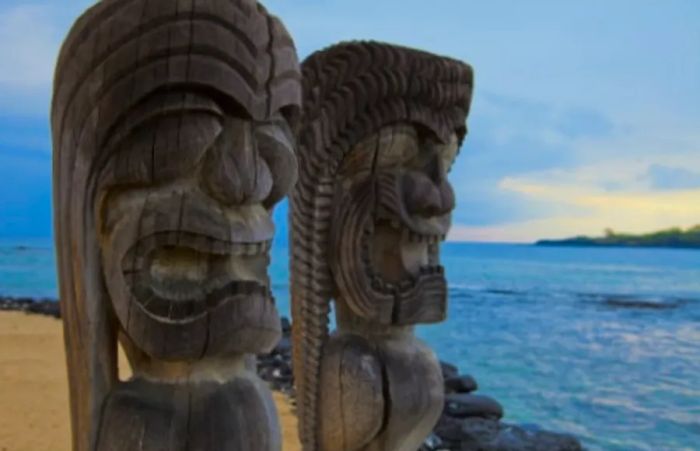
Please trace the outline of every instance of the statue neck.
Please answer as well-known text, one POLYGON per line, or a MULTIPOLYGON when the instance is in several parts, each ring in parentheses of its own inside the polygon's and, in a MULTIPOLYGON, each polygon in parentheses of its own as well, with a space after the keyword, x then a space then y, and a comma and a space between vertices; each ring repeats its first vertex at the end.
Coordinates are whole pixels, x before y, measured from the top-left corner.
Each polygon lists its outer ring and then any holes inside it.
POLYGON ((249 373, 251 369, 245 356, 237 356, 233 358, 222 359, 209 358, 194 362, 167 362, 150 359, 137 362, 132 368, 134 376, 155 382, 179 384, 184 383, 212 382, 221 383, 226 383, 238 377, 244 376, 249 373))
POLYGON ((367 337, 382 338, 386 339, 393 338, 402 338, 408 336, 413 336, 414 330, 414 326, 405 326, 383 325, 363 318, 354 313, 347 303, 341 299, 337 299, 335 303, 336 317, 337 328, 339 332, 361 335, 367 337))
POLYGON ((127 337, 122 335, 120 340, 130 363, 132 371, 134 377, 148 380, 154 382, 176 384, 206 382, 226 383, 238 377, 245 377, 255 373, 256 360, 254 355, 235 355, 223 357, 206 357, 197 361, 168 361, 152 358, 134 346, 127 337))

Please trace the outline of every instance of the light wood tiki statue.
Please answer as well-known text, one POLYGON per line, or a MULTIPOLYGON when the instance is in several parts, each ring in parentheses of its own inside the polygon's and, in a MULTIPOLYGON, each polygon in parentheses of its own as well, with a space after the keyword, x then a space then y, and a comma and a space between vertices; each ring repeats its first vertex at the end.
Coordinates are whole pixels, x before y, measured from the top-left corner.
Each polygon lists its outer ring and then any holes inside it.
POLYGON ((302 441, 305 451, 416 451, 434 427, 443 408, 443 385, 440 366, 433 352, 413 335, 414 324, 441 322, 446 316, 447 284, 439 259, 439 246, 448 231, 455 198, 446 175, 465 136, 473 83, 472 68, 458 61, 407 48, 372 42, 356 42, 338 45, 310 56, 302 65, 304 92, 304 119, 299 146, 299 180, 291 197, 293 229, 292 282, 294 365, 302 441), (331 299, 335 306, 337 330, 329 337, 327 324, 331 299))
POLYGON ((281 23, 253 0, 101 0, 77 21, 63 45, 56 71, 52 115, 54 158, 55 231, 70 388, 73 447, 74 451, 277 450, 282 448, 275 408, 268 389, 251 370, 250 355, 272 349, 280 337, 280 321, 270 291, 267 272, 269 247, 274 231, 270 210, 293 187, 297 171, 293 131, 300 112, 301 89, 300 72, 293 42, 281 23), (116 359, 117 339, 124 347, 134 375, 129 381, 119 381, 116 359))

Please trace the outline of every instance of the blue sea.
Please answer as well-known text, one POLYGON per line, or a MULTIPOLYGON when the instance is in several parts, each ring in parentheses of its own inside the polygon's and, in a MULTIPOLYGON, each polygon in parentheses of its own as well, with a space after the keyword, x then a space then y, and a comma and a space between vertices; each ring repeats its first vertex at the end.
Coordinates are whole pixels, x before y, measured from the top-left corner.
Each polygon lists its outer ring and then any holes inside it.
MULTIPOLYGON (((479 392, 493 396, 505 406, 507 421, 575 434, 591 450, 700 450, 700 251, 653 249, 546 248, 523 245, 479 244, 446 244, 442 255, 450 283, 450 319, 439 325, 419 328, 418 334, 434 347, 441 359, 457 364, 462 372, 472 374, 480 384, 479 392)), ((42 240, 0 241, 0 295, 56 297, 54 256, 50 241, 42 240)), ((289 315, 287 250, 276 248, 271 269, 280 311, 289 315)))

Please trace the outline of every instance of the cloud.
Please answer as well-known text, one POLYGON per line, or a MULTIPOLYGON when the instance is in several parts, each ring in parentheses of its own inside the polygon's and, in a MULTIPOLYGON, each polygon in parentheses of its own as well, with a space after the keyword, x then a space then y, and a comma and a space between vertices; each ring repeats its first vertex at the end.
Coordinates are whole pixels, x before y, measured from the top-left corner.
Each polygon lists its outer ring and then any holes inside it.
POLYGON ((547 204, 533 200, 524 202, 521 197, 510 191, 501 189, 498 184, 505 178, 522 174, 545 173, 573 169, 581 162, 577 150, 583 140, 604 140, 618 132, 611 120, 598 111, 578 107, 562 108, 520 98, 477 92, 469 121, 470 132, 452 172, 451 181, 457 194, 458 206, 454 216, 456 222, 473 226, 485 226, 505 223, 517 220, 530 220, 544 217, 550 213, 547 204))
MULTIPOLYGON (((577 235, 600 235, 605 228, 634 233, 642 233, 677 226, 690 226, 700 223, 700 187, 693 189, 654 191, 637 185, 629 189, 611 191, 591 183, 592 179, 605 180, 608 176, 617 172, 614 166, 599 172, 590 167, 574 171, 557 173, 548 178, 504 178, 498 188, 520 196, 522 204, 534 202, 545 205, 546 214, 541 218, 506 222, 486 227, 457 224, 448 238, 459 241, 499 241, 530 242, 542 238, 562 238, 577 235)), ((621 171, 622 179, 634 180, 634 170, 626 174, 621 171)))
POLYGON ((697 201, 700 197, 700 189, 671 193, 666 196, 650 198, 645 194, 628 194, 624 196, 591 196, 585 195, 580 199, 572 200, 574 204, 582 203, 585 209, 565 215, 550 216, 540 219, 513 222, 484 227, 455 224, 447 238, 452 241, 520 242, 530 243, 543 238, 557 239, 580 235, 601 236, 606 228, 611 228, 617 231, 635 233, 642 233, 680 226, 690 226, 700 223, 700 208, 697 201))
POLYGON ((37 5, 19 5, 0 13, 0 58, 7 69, 0 72, 0 84, 8 85, 19 88, 34 88, 45 85, 50 82, 56 55, 57 38, 54 25, 49 14, 48 8, 37 5))
POLYGON ((80 0, 70 2, 40 1, 29 3, 24 2, 20 3, 9 1, 0 8, 0 60, 4 66, 0 74, 0 115, 5 117, 10 116, 47 116, 54 66, 62 40, 71 22, 92 1, 80 0))
MULTIPOLYGON (((684 206, 699 202, 692 198, 700 165, 699 90, 700 59, 697 3, 654 5, 625 0, 616 3, 594 0, 595 6, 534 1, 525 6, 498 2, 471 3, 453 0, 438 8, 420 1, 265 0, 266 5, 286 22, 295 39, 301 56, 343 39, 377 39, 421 48, 466 60, 476 67, 476 88, 468 139, 450 176, 458 196, 453 237, 476 237, 526 240, 598 232, 607 226, 624 229, 655 228, 671 220, 683 225, 680 213, 655 214, 662 202, 684 206)), ((26 193, 1 197, 0 217, 30 218, 21 226, 29 225, 37 210, 48 211, 48 178, 39 174, 50 174, 48 120, 52 73, 59 46, 71 23, 93 0, 3 0, 0 13, 0 157, 8 165, 0 177, 16 176, 26 193), (42 180, 41 196, 27 197, 36 183, 30 177, 42 180)))
POLYGON ((700 188, 700 172, 693 171, 688 169, 677 167, 668 166, 660 164, 652 164, 645 175, 652 187, 659 189, 666 190, 700 188))
MULTIPOLYGON (((451 240, 532 241, 541 238, 559 238, 581 234, 598 235, 606 228, 639 233, 675 226, 688 226, 700 223, 700 175, 694 169, 700 167, 700 135, 693 129, 677 129, 670 133, 652 128, 616 126, 611 133, 601 136, 580 136, 569 140, 564 150, 568 156, 568 160, 557 159, 552 166, 539 170, 519 170, 514 166, 507 165, 502 177, 489 183, 488 188, 473 192, 459 191, 460 208, 454 215, 455 225, 450 236, 451 240), (497 211, 507 208, 511 214, 502 214, 498 217, 488 216, 494 209, 489 202, 495 202, 497 211), (479 221, 484 218, 494 221, 479 221)), ((471 173, 477 179, 480 172, 478 168, 471 173)))

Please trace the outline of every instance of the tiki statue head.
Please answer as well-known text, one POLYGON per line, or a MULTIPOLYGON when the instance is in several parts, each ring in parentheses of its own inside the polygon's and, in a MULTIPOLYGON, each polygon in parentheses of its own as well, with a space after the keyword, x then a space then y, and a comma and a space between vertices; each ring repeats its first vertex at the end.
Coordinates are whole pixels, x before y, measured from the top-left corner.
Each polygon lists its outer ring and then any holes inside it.
MULTIPOLYGON (((295 371, 304 375, 298 386, 302 390, 301 422, 313 423, 313 402, 320 341, 325 335, 327 308, 330 298, 338 299, 339 316, 345 308, 354 317, 378 326, 404 326, 441 321, 445 317, 447 292, 445 277, 439 259, 439 246, 449 229, 455 197, 446 175, 467 132, 465 124, 471 101, 473 78, 471 67, 461 62, 416 50, 375 42, 354 42, 337 45, 312 55, 302 64, 304 85, 304 122, 300 138, 300 175, 292 199, 293 241, 292 289, 295 312, 295 332, 308 345, 295 348, 295 371)), ((302 424, 303 436, 311 437, 313 425, 302 424)))
POLYGON ((402 121, 383 126, 351 148, 340 167, 335 189, 336 213, 331 221, 329 254, 332 273, 340 296, 347 302, 355 314, 374 322, 384 324, 406 325, 444 320, 446 300, 446 284, 442 267, 439 261, 439 244, 444 238, 450 226, 450 214, 454 206, 454 195, 446 176, 458 150, 458 137, 455 131, 443 141, 422 125, 402 121))
POLYGON ((52 113, 54 148, 55 221, 62 306, 65 320, 71 390, 94 387, 94 393, 73 398, 74 429, 93 430, 87 422, 116 376, 114 353, 116 335, 121 336, 129 352, 164 361, 187 361, 264 351, 274 346, 279 334, 279 321, 270 292, 267 271, 269 245, 274 231, 270 211, 296 181, 295 130, 301 99, 300 73, 293 42, 281 23, 253 0, 195 1, 149 0, 101 0, 77 21, 63 45, 56 72, 52 113))

